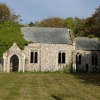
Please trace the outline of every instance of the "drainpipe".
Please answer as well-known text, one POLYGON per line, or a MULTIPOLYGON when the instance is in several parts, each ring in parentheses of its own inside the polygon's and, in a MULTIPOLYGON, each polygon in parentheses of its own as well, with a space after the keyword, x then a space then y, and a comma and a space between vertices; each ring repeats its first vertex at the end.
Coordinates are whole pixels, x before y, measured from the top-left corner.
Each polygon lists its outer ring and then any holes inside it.
POLYGON ((40 61, 39 70, 41 73, 41 48, 42 44, 40 44, 40 61))
POLYGON ((77 42, 73 41, 73 56, 72 54, 73 58, 72 61, 73 59, 73 65, 72 66, 73 68, 73 72, 76 72, 76 47, 75 49, 76 45, 76 43, 77 42))
POLYGON ((25 56, 22 52, 23 59, 22 57, 23 63, 23 74, 25 70, 24 66, 25 68, 25 56))

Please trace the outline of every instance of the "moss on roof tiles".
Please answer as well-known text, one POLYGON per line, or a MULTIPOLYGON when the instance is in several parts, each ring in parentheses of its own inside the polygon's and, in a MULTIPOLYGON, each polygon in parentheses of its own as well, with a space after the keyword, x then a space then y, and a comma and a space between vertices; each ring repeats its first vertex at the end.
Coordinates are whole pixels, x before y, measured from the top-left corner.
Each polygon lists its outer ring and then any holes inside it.
POLYGON ((59 44, 72 44, 71 37, 70 39, 69 33, 67 28, 53 28, 39 27, 22 27, 21 29, 23 35, 24 33, 24 37, 27 41, 31 41, 35 43, 44 43, 59 44))
POLYGON ((75 38, 76 44, 76 49, 79 50, 100 50, 100 40, 98 38, 94 38, 82 37, 77 37, 79 38, 75 38))

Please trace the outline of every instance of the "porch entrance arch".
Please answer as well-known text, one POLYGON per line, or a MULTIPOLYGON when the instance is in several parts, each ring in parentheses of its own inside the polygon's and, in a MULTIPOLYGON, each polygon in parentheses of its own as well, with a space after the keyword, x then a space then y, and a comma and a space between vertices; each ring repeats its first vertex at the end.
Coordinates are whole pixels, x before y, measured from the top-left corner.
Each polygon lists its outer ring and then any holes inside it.
POLYGON ((10 71, 13 72, 17 71, 18 73, 19 63, 19 59, 17 55, 13 55, 10 59, 10 71))

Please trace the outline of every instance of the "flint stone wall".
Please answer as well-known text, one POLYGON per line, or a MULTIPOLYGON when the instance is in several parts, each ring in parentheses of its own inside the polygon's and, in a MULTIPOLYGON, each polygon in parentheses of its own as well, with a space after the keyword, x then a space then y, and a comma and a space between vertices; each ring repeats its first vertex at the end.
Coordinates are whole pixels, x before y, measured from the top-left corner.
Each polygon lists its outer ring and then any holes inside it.
POLYGON ((94 72, 95 71, 95 67, 96 68, 99 73, 100 71, 100 52, 98 51, 88 51, 80 50, 76 50, 76 55, 77 53, 81 54, 81 64, 80 65, 76 65, 80 72, 81 71, 86 71, 86 64, 88 64, 88 72, 94 72), (95 53, 97 55, 98 59, 98 64, 95 66, 96 65, 92 65, 92 55, 95 53))
POLYGON ((73 47, 72 45, 62 44, 49 44, 37 43, 33 43, 35 44, 30 44, 26 47, 25 48, 23 52, 24 52, 26 58, 25 59, 25 70, 30 71, 35 71, 33 72, 37 71, 35 72, 40 71, 42 72, 47 71, 52 71, 50 72, 55 71, 59 71, 63 70, 64 67, 66 67, 66 65, 70 64, 72 60, 72 53, 73 47), (34 50, 38 52, 38 63, 30 63, 30 54, 31 50, 34 50), (65 64, 58 64, 58 53, 60 52, 64 52, 65 54, 65 64))

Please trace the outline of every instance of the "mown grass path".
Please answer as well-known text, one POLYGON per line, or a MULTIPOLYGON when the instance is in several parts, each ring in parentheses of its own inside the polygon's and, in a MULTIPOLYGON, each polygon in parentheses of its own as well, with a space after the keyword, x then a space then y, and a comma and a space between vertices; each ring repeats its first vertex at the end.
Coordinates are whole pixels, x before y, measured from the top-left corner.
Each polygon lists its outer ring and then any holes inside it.
POLYGON ((0 100, 100 100, 100 74, 83 74, 83 73, 78 74, 74 74, 56 73, 33 73, 28 72, 24 73, 8 73, 10 74, 4 73, 0 73, 0 100))

